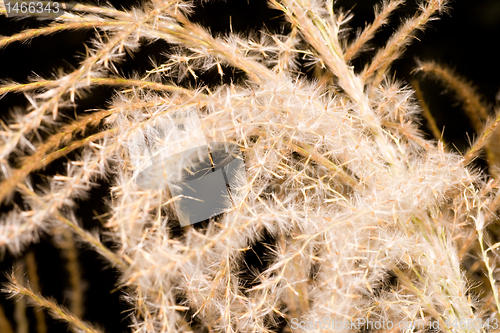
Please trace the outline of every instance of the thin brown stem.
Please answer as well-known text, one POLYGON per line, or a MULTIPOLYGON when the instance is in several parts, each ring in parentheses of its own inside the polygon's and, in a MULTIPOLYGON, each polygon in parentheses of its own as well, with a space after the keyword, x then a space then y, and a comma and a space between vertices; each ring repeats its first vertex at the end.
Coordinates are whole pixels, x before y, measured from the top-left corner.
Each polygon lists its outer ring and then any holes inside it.
POLYGON ((422 113, 435 139, 439 141, 443 141, 442 135, 430 110, 424 98, 422 91, 421 91, 419 82, 417 80, 413 80, 411 83, 415 91, 415 94, 421 105, 423 113, 422 113))
POLYGON ((340 167, 335 164, 326 158, 313 151, 312 147, 306 146, 308 147, 304 148, 292 142, 287 143, 292 149, 301 155, 314 161, 324 166, 337 174, 338 174, 339 178, 346 182, 350 186, 354 187, 358 185, 358 181, 354 178, 348 174, 340 167))
POLYGON ((488 106, 483 103, 481 96, 472 84, 468 82, 462 77, 455 73, 456 72, 447 66, 431 61, 420 61, 416 70, 423 73, 425 75, 436 79, 446 87, 450 88, 455 94, 458 100, 462 102, 464 107, 464 109, 477 133, 483 129, 484 123, 489 117, 488 106))
MULTIPOLYGON (((157 91, 162 91, 175 93, 176 92, 185 94, 189 96, 193 95, 194 91, 173 85, 168 85, 155 82, 151 82, 143 80, 109 77, 111 78, 97 78, 85 79, 79 80, 83 83, 92 85, 103 86, 130 87, 136 87, 142 89, 149 89, 157 91)), ((56 87, 61 83, 57 80, 42 80, 24 84, 11 84, 6 86, 0 87, 0 95, 11 92, 21 92, 32 91, 44 88, 45 89, 56 87)))
POLYGON ((493 135, 496 129, 500 123, 500 110, 498 110, 496 118, 487 126, 484 129, 477 139, 475 144, 469 150, 464 157, 464 165, 469 164, 477 155, 487 142, 489 138, 493 135))
MULTIPOLYGON (((30 284, 34 292, 40 292, 40 286, 38 273, 38 269, 35 257, 33 251, 29 251, 24 258, 30 284)), ((35 317, 37 325, 37 333, 47 333, 47 326, 45 318, 45 314, 43 310, 39 309, 35 313, 35 317)))
POLYGON ((131 21, 134 17, 130 14, 110 7, 98 6, 100 7, 90 5, 82 4, 78 4, 69 10, 73 12, 91 13, 111 17, 118 19, 127 21, 131 21))
MULTIPOLYGON (((59 211, 55 211, 53 214, 56 219, 61 222, 68 227, 75 233, 81 237, 81 239, 90 245, 105 258, 111 263, 115 266, 123 270, 125 270, 128 266, 122 259, 109 249, 97 238, 81 227, 77 224, 63 216, 59 211)), ((38 201, 39 203, 44 204, 38 196, 38 195, 26 186, 20 184, 19 186, 24 194, 30 196, 34 200, 38 201)))
POLYGON ((67 226, 74 232, 80 236, 84 241, 90 245, 99 253, 111 263, 122 270, 125 270, 128 266, 120 257, 110 250, 97 238, 85 230, 75 223, 61 215, 58 211, 55 214, 55 218, 67 226))
MULTIPOLYGON (((95 126, 103 119, 116 112, 124 112, 130 108, 113 109, 108 110, 104 110, 93 113, 64 126, 60 131, 46 139, 45 142, 36 147, 36 152, 32 155, 21 158, 21 167, 13 171, 9 177, 0 183, 0 203, 12 193, 18 183, 25 179, 28 174, 39 169, 42 169, 55 160, 85 145, 94 140, 97 140, 111 134, 114 130, 103 131, 78 141, 74 141, 56 151, 49 153, 61 145, 67 143, 75 133, 84 131, 89 126, 95 126)), ((190 97, 194 97, 194 92, 189 90, 171 85, 165 85, 157 83, 138 80, 120 79, 111 78, 107 79, 95 79, 96 83, 107 85, 123 85, 128 86, 132 84, 141 88, 148 88, 163 91, 179 92, 190 97)), ((36 89, 38 83, 33 83, 30 87, 36 89)), ((156 102, 151 105, 156 106, 162 103, 156 102)), ((28 89, 26 86, 21 89, 28 89)), ((129 107, 137 106, 134 104, 129 107)))
POLYGON ((59 244, 60 247, 66 260, 66 270, 69 275, 69 281, 71 289, 70 306, 70 310, 76 316, 81 318, 84 313, 83 295, 80 264, 78 260, 78 253, 73 235, 69 230, 63 229, 61 235, 63 239, 59 244))
MULTIPOLYGON (((26 313, 26 301, 22 298, 17 298, 14 307, 14 319, 16 323, 16 333, 29 333, 29 324, 26 313)), ((14 270, 13 279, 17 274, 17 278, 22 281, 24 281, 24 277, 21 272, 22 268, 21 260, 18 260, 14 266, 14 270)))
POLYGON ((61 98, 70 91, 70 100, 73 101, 76 90, 76 83, 83 78, 90 80, 92 75, 92 70, 96 67, 101 65, 108 68, 113 58, 112 56, 116 51, 120 52, 124 49, 126 40, 135 32, 139 30, 141 26, 172 6, 173 2, 170 1, 151 11, 139 19, 128 23, 128 25, 119 30, 115 35, 111 37, 107 43, 104 43, 100 49, 92 55, 87 57, 78 69, 66 76, 62 82, 57 86, 49 99, 30 113, 29 120, 25 121, 15 134, 11 136, 9 141, 0 148, 1 153, 0 157, 4 158, 16 147, 22 136, 39 126, 43 117, 47 111, 52 111, 54 121, 57 117, 58 109, 61 98))
POLYGON ((35 37, 47 35, 63 31, 81 29, 88 29, 100 27, 119 26, 123 26, 127 22, 111 21, 98 21, 86 20, 81 22, 68 22, 63 24, 51 25, 51 26, 34 29, 27 29, 20 33, 11 36, 0 38, 0 49, 9 45, 15 42, 23 42, 35 37))

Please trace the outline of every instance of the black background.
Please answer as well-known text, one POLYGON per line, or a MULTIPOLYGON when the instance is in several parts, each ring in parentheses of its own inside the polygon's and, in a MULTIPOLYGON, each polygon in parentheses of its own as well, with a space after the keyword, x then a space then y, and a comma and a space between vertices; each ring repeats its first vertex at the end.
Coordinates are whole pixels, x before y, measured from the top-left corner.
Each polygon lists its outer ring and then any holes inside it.
MULTIPOLYGON (((434 60, 455 67, 457 72, 475 84, 487 103, 497 105, 500 87, 499 37, 500 33, 500 0, 486 0, 466 1, 451 1, 449 11, 438 20, 431 22, 425 32, 417 34, 417 39, 408 47, 404 57, 393 65, 393 72, 396 77, 407 82, 415 77, 420 80, 426 100, 440 128, 444 128, 444 138, 460 150, 464 150, 474 133, 458 102, 438 83, 409 74, 415 67, 415 59, 434 60)), ((15 43, 0 50, 0 79, 24 82, 35 74, 45 78, 52 78, 62 69, 66 73, 76 68, 85 51, 84 44, 89 42, 94 33, 90 31, 73 31, 35 38, 27 44, 15 43)), ((126 305, 120 298, 120 291, 110 293, 115 287, 117 274, 111 269, 91 250, 79 247, 83 278, 87 287, 85 295, 85 319, 99 324, 108 332, 127 332, 126 305)), ((244 34, 251 30, 269 29, 272 33, 286 31, 286 23, 280 13, 267 7, 265 1, 258 0, 197 3, 191 19, 210 28, 214 34, 228 33, 230 20, 234 31, 244 34)), ((40 243, 29 246, 36 254, 43 294, 54 297, 59 303, 68 305, 68 299, 64 289, 67 284, 67 276, 59 250, 55 248, 49 235, 42 235, 40 243)), ((167 59, 160 54, 171 47, 166 43, 144 41, 143 48, 118 66, 124 77, 136 73, 143 75, 146 70, 151 69, 151 58, 158 64, 167 59)), ((391 17, 391 24, 383 28, 371 44, 373 49, 352 63, 359 70, 373 55, 376 48, 382 46, 403 19, 415 13, 417 6, 413 0, 409 2, 391 17)), ((99 228, 99 224, 92 211, 105 212, 101 199, 109 194, 109 187, 105 183, 92 191, 89 200, 79 202, 78 215, 87 229, 99 228)), ((340 0, 334 5, 345 10, 351 9, 354 16, 350 23, 353 33, 374 19, 373 6, 379 1, 362 1, 340 0)), ((100 87, 95 88, 83 98, 79 100, 74 112, 80 113, 87 109, 105 107, 114 90, 100 87)), ((32 28, 47 24, 33 19, 14 20, 0 17, 0 35, 8 36, 28 28, 32 28)), ((0 99, 0 118, 8 121, 10 112, 14 107, 26 108, 28 100, 21 94, 7 94, 0 99)), ((206 73, 197 83, 190 80, 182 81, 182 85, 218 84, 221 80, 213 73, 206 73)), ((0 263, 1 272, 9 272, 15 258, 7 253, 0 263)), ((48 319, 50 332, 67 332, 67 326, 48 319)), ((56 173, 63 161, 55 165, 32 177, 42 179, 44 174, 56 173)), ((129 9, 136 1, 110 1, 115 7, 129 9)), ((12 319, 12 302, 0 297, 8 315, 12 319)), ((428 133, 426 123, 422 119, 422 129, 428 133)), ((67 118, 71 119, 71 112, 67 112, 67 118)), ((27 315, 33 319, 31 310, 27 315)), ((30 329, 34 333, 34 327, 31 323, 30 329)), ((1 206, 4 211, 9 207, 1 206)))

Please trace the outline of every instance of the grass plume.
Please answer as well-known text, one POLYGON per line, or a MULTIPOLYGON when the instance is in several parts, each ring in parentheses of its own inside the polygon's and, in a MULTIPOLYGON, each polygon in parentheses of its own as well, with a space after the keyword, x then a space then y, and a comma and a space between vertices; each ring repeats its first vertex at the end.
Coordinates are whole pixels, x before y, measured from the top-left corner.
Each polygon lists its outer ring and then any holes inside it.
MULTIPOLYGON (((499 319, 500 308, 495 269, 499 259, 483 230, 496 222, 500 184, 469 165, 500 123, 475 105, 481 121, 478 138, 465 157, 444 149, 441 133, 426 107, 417 104, 421 91, 390 78, 390 67, 418 32, 447 8, 447 0, 423 0, 417 13, 406 21, 361 69, 350 64, 404 1, 388 0, 375 10, 375 19, 348 44, 348 16, 334 10, 333 1, 301 0, 268 0, 271 7, 280 11, 287 23, 282 36, 264 30, 245 37, 231 32, 219 37, 189 19, 193 3, 180 0, 155 0, 129 10, 101 6, 77 5, 45 27, 30 29, 0 39, 0 47, 7 51, 13 44, 68 30, 93 29, 96 35, 76 69, 51 79, 37 77, 25 83, 5 82, 0 85, 0 94, 24 94, 31 105, 26 110, 13 112, 0 131, 0 203, 6 207, 0 226, 0 250, 19 255, 43 233, 55 235, 63 229, 74 297, 70 312, 13 276, 6 292, 23 296, 78 332, 97 333, 102 331, 85 321, 79 270, 73 239, 100 254, 120 275, 116 288, 126 293, 132 332, 281 332, 291 329, 294 318, 312 322, 353 320, 362 326, 342 331, 389 332, 366 324, 371 321, 399 323, 421 321, 428 326, 414 328, 411 332, 424 332, 432 322, 439 323, 439 332, 495 332, 491 327, 452 326, 457 322, 499 319), (186 148, 173 137, 179 112, 199 115, 200 131, 189 135, 205 137, 207 141, 236 143, 243 153, 246 175, 232 198, 232 206, 222 214, 194 226, 180 227, 175 197, 168 188, 148 189, 137 186, 137 176, 162 146, 179 152, 186 148), (125 75, 119 66, 148 42, 160 40, 170 45, 164 59, 141 73, 125 75), (108 184, 104 199, 106 212, 95 218, 103 221, 98 232, 86 230, 75 212, 98 184, 108 184), (483 286, 494 298, 474 294, 463 265, 466 257, 478 249, 488 286, 483 286), (103 86, 115 89, 106 109, 90 110, 71 118, 72 109, 92 89, 103 86), (301 57, 325 70, 314 81, 299 69, 301 57), (422 113, 429 120, 435 140, 426 140, 418 125, 422 113), (216 73, 218 84, 203 84, 205 73, 216 73), (55 165, 60 166, 40 179, 30 176, 55 165)), ((428 63, 422 63, 419 70, 431 73, 441 69, 428 63)), ((20 320, 26 309, 18 302, 20 320)), ((438 75, 441 79, 450 77, 446 71, 438 75)), ((462 89, 462 98, 471 92, 462 89)))

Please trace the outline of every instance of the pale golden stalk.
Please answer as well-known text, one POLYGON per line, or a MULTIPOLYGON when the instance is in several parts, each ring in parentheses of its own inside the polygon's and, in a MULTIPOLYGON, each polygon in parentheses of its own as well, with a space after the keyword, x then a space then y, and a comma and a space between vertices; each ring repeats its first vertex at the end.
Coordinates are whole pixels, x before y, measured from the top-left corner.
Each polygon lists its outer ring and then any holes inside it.
POLYGON ((442 138, 441 132, 438 127, 434 118, 426 102, 421 91, 419 82, 417 80, 413 80, 415 81, 412 81, 412 85, 415 90, 415 94, 419 101, 422 108, 423 113, 422 111, 423 116, 428 123, 430 129, 433 135, 436 140, 440 141, 444 140, 442 138))
POLYGON ((364 69, 361 75, 364 82, 371 80, 373 81, 372 85, 376 87, 381 83, 390 66, 396 59, 400 57, 406 47, 411 41, 416 31, 423 30, 426 25, 434 14, 439 11, 442 11, 446 1, 442 0, 429 0, 424 3, 421 13, 406 21, 393 35, 389 40, 384 48, 380 49, 375 56, 368 67, 364 69))
POLYGON ((426 76, 432 77, 440 82, 453 91, 458 99, 463 103, 464 110, 468 116, 476 132, 481 132, 484 126, 484 122, 489 118, 488 106, 482 101, 481 96, 478 92, 477 89, 463 78, 455 73, 450 67, 439 64, 433 61, 418 61, 416 71, 421 72, 426 76))
POLYGON ((82 332, 87 333, 100 333, 104 332, 91 324, 84 321, 60 306, 54 301, 46 298, 19 283, 15 276, 11 275, 10 278, 10 283, 7 287, 10 293, 14 295, 21 295, 25 296, 35 305, 47 309, 50 315, 54 318, 66 322, 74 333, 78 333, 82 332))
MULTIPOLYGON (((40 293, 40 284, 39 280, 38 269, 35 256, 33 251, 30 251, 25 255, 24 260, 25 264, 28 275, 28 279, 30 282, 32 290, 37 293, 40 293)), ((35 314, 36 321, 37 325, 37 333, 47 333, 47 327, 45 319, 45 312, 41 309, 36 309, 35 314)))
POLYGON ((347 48, 343 59, 347 62, 355 58, 363 49, 368 42, 373 38, 375 34, 383 25, 387 24, 389 16, 400 6, 404 3, 404 0, 392 0, 388 1, 384 1, 381 10, 376 8, 375 13, 375 17, 374 21, 366 26, 360 34, 347 48))

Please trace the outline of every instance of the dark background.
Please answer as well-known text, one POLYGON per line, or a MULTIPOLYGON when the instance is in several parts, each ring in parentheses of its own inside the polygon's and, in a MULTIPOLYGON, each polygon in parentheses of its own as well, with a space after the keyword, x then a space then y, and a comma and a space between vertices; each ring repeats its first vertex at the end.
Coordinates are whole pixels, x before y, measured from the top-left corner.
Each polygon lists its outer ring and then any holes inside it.
MULTIPOLYGON (((449 11, 438 20, 431 22, 426 30, 417 34, 418 38, 408 48, 403 58, 394 64, 393 72, 396 77, 407 82, 413 78, 419 79, 425 98, 440 128, 445 128, 444 133, 445 140, 460 151, 464 151, 474 134, 470 123, 451 93, 434 81, 409 74, 415 67, 415 59, 433 60, 455 67, 457 72, 475 84, 485 101, 491 105, 498 104, 500 85, 500 65, 498 47, 500 32, 500 0, 485 0, 467 1, 451 1, 449 11)), ((25 44, 15 43, 0 50, 0 80, 12 80, 23 83, 35 74, 45 78, 52 78, 62 69, 66 73, 76 68, 85 52, 84 43, 91 41, 94 31, 72 31, 37 38, 25 44)), ((86 286, 84 319, 100 324, 108 332, 127 332, 126 303, 120 299, 121 291, 110 293, 115 287, 117 274, 111 269, 91 250, 79 247, 79 257, 86 286)), ((273 32, 287 31, 286 24, 281 14, 268 8, 264 0, 233 1, 215 1, 202 4, 198 2, 191 19, 208 27, 217 35, 229 32, 230 17, 233 31, 241 33, 265 28, 273 32)), ((64 269, 64 260, 49 235, 42 235, 40 243, 29 246, 36 256, 43 295, 54 297, 59 303, 68 305, 67 293, 63 291, 67 284, 67 274, 64 269)), ((152 43, 144 41, 143 48, 118 66, 124 77, 134 73, 143 74, 152 67, 151 59, 160 64, 166 58, 161 54, 172 46, 160 41, 152 43)), ((93 216, 93 210, 101 213, 105 211, 102 201, 103 197, 109 195, 109 186, 103 182, 100 187, 93 190, 87 201, 79 201, 80 207, 77 211, 87 229, 98 228, 100 224, 93 216)), ((402 19, 414 14, 418 5, 410 0, 391 19, 391 24, 385 27, 371 44, 373 49, 352 63, 359 70, 373 56, 374 50, 383 45, 402 19)), ((352 9, 355 18, 350 23, 353 33, 374 18, 373 5, 380 1, 338 0, 335 6, 345 10, 352 9)), ((79 113, 92 108, 104 108, 113 93, 112 89, 101 87, 92 89, 86 96, 78 101, 74 112, 79 113)), ((0 17, 0 35, 8 36, 29 28, 33 28, 50 23, 31 19, 16 20, 0 17)), ((28 104, 23 94, 9 94, 0 98, 0 118, 6 122, 13 107, 25 108, 28 104)), ((211 72, 201 75, 198 83, 186 78, 180 85, 219 84, 221 79, 211 72)), ((35 180, 59 171, 64 161, 57 161, 53 166, 33 176, 35 180)), ((16 257, 7 254, 1 259, 0 268, 1 272, 9 272, 16 257)), ((54 322, 48 316, 49 332, 68 332, 67 324, 54 322)), ((115 7, 130 8, 139 1, 110 1, 115 7)), ((0 298, 8 316, 12 319, 12 301, 0 298)), ((33 324, 33 314, 30 309, 27 315, 33 324)), ((422 120, 422 130, 427 132, 426 123, 422 120)), ((5 212, 9 207, 5 205, 0 207, 5 212)), ((34 332, 35 327, 31 323, 30 330, 34 332)), ((312 75, 308 68, 301 69, 312 75)), ((0 282, 6 281, 1 275, 0 282)), ((71 119, 71 111, 66 118, 71 119)), ((259 258, 248 259, 254 261, 259 258)))

